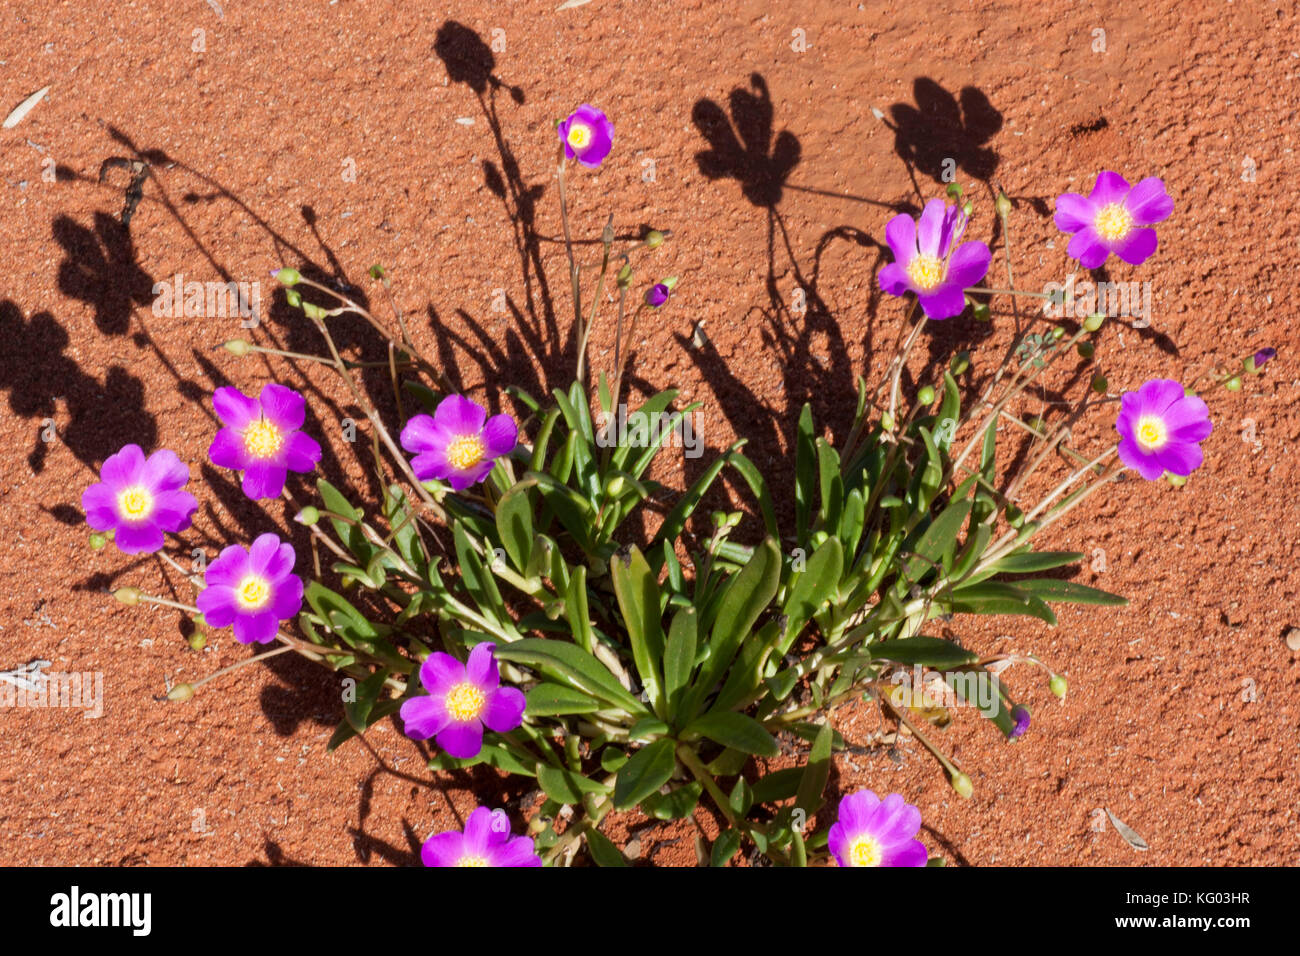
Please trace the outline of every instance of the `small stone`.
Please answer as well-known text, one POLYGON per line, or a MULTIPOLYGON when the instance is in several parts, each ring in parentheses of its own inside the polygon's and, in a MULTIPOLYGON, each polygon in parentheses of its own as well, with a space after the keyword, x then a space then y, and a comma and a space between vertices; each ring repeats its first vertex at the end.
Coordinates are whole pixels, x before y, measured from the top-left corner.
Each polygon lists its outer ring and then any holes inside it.
POLYGON ((1300 651, 1300 628, 1292 627, 1287 632, 1285 638, 1286 643, 1289 649, 1293 651, 1300 651))

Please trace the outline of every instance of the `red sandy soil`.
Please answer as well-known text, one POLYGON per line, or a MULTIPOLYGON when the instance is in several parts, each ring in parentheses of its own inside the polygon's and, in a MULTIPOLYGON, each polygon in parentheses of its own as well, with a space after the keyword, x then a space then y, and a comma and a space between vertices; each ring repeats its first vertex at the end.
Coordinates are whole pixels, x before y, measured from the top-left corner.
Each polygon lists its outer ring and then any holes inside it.
MULTIPOLYGON (((575 222, 593 237, 610 211, 620 232, 651 225, 675 231, 651 271, 684 277, 675 302, 637 335, 637 388, 675 386, 704 405, 705 438, 713 451, 746 434, 754 459, 788 490, 783 458, 802 401, 840 438, 848 425, 855 372, 877 380, 904 317, 901 302, 877 294, 884 225, 897 207, 940 194, 939 165, 950 155, 978 208, 971 234, 993 239, 992 186, 1019 198, 1010 231, 1017 283, 1031 289, 1063 276, 1065 242, 1049 221, 1052 196, 1089 187, 1100 169, 1163 177, 1177 205, 1154 257, 1138 270, 1112 262, 1112 278, 1153 281, 1153 327, 1109 323, 1097 353, 1115 393, 1157 376, 1186 380, 1266 344, 1281 355, 1240 393, 1207 392, 1215 424, 1203 467, 1182 490, 1132 479, 1052 529, 1040 545, 1088 553, 1075 579, 1130 596, 1126 609, 1061 607, 1055 630, 1030 619, 954 619, 951 633, 984 652, 1036 652, 1070 678, 1063 705, 1025 668, 1009 677, 1035 721, 1015 745, 970 713, 936 736, 974 778, 974 799, 960 800, 916 741, 841 756, 831 785, 899 792, 923 810, 927 846, 958 864, 1296 864, 1299 663, 1282 636, 1297 624, 1297 381, 1295 192, 1300 35, 1294 4, 958 2, 781 4, 602 0, 557 13, 558 0, 502 4, 405 2, 247 3, 75 3, 8 2, 0 10, 0 113, 49 83, 50 96, 0 139, 0 235, 6 260, 0 331, 0 669, 45 657, 58 670, 104 672, 104 716, 85 720, 77 710, 8 709, 0 715, 0 864, 415 864, 424 837, 457 824, 478 800, 509 806, 517 824, 537 803, 528 788, 481 769, 430 780, 424 750, 387 722, 329 756, 323 748, 341 714, 335 678, 292 656, 239 670, 184 705, 155 702, 168 680, 193 680, 253 653, 218 631, 203 652, 190 651, 177 612, 118 606, 101 589, 128 584, 189 600, 188 588, 155 560, 88 550, 78 499, 103 459, 127 442, 175 449, 208 487, 188 543, 208 548, 287 526, 283 504, 261 515, 204 458, 214 427, 208 396, 223 383, 254 390, 271 377, 307 389, 330 474, 369 487, 338 427, 349 402, 329 376, 299 363, 236 358, 211 346, 242 334, 237 320, 154 317, 150 286, 161 279, 260 281, 283 262, 353 283, 391 315, 364 271, 382 261, 423 350, 446 361, 472 395, 506 409, 505 384, 560 384, 573 369, 561 244, 536 244, 551 283, 543 290, 516 248, 517 193, 527 192, 541 237, 559 235, 552 122, 583 101, 601 105, 617 123, 615 153, 600 171, 574 177, 575 222), (128 172, 97 178, 104 159, 143 155, 154 168, 127 234, 118 223, 128 172), (1107 807, 1150 844, 1140 854, 1096 813, 1107 807), (748 142, 697 161, 732 122, 748 142), (796 285, 811 291, 804 315, 788 310, 796 285), (500 288, 519 315, 492 312, 500 288), (688 345, 700 320, 713 348, 688 345)), ((959 347, 973 349, 976 381, 997 363, 1013 322, 1000 299, 992 330, 965 317, 931 329, 909 368, 909 389, 959 347)), ((647 828, 628 817, 610 833, 637 832, 643 860, 693 863, 692 824, 647 828)), ((258 339, 308 351, 319 347, 281 301, 258 339)), ((865 746, 879 719, 867 703, 834 715, 849 740, 865 746)), ((1111 434, 1112 405, 1077 429, 1076 447, 1099 449, 1111 434)), ((609 364, 614 335, 609 311, 592 338, 593 363, 609 364)), ((659 478, 679 489, 702 465, 670 459, 659 478)), ((1093 370, 1072 359, 1059 384, 1077 397, 1093 370)), ((375 354, 359 324, 345 333, 353 353, 375 354)), ((1004 278, 1000 236, 991 280, 1004 278)))

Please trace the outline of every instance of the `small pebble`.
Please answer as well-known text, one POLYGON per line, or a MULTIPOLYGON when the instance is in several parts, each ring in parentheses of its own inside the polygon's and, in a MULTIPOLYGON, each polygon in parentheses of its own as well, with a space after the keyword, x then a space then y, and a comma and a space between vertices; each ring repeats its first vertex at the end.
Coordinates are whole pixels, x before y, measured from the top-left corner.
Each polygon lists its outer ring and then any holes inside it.
POLYGON ((1300 628, 1293 627, 1288 630, 1285 639, 1286 643, 1289 649, 1293 651, 1300 651, 1300 628))

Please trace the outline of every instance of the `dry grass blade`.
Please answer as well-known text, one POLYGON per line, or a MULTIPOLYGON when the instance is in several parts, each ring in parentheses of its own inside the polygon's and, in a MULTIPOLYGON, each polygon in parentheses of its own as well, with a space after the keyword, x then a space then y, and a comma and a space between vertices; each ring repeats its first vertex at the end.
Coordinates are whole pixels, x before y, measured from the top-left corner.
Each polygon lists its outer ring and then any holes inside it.
POLYGON ((590 0, 566 0, 557 8, 557 12, 581 6, 590 2, 590 0))
POLYGON ((1126 842, 1136 850, 1141 851, 1147 851, 1149 847, 1145 840, 1106 807, 1106 813, 1116 830, 1126 842))
POLYGON ((23 119, 50 90, 51 86, 47 85, 22 101, 8 116, 1 125, 6 129, 13 128, 23 119))

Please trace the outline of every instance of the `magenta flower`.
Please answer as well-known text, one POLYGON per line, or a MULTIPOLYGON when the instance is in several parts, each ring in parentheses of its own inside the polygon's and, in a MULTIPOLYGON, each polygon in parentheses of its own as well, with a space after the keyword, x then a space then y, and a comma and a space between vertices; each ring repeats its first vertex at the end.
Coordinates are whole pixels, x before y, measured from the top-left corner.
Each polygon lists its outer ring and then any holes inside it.
POLYGON ((243 472, 242 487, 245 494, 255 500, 279 496, 283 490, 288 471, 311 472, 322 457, 320 445, 308 435, 300 431, 305 419, 305 400, 300 393, 276 383, 266 383, 256 400, 231 387, 218 388, 213 396, 213 406, 225 427, 218 431, 209 449, 209 458, 216 466, 243 472))
POLYGON ((1137 266, 1149 258, 1157 248, 1156 231, 1149 227, 1169 217, 1175 207, 1160 178, 1150 176, 1131 187, 1123 177, 1111 171, 1103 171, 1098 177, 1088 198, 1076 193, 1065 193, 1057 199, 1054 221, 1059 230, 1073 234, 1067 249, 1068 255, 1078 260, 1085 269, 1099 268, 1113 252, 1126 263, 1137 266))
POLYGON ((987 274, 992 254, 984 243, 975 240, 958 245, 968 219, 958 206, 948 207, 941 199, 931 199, 925 206, 917 222, 904 213, 896 216, 886 225, 886 238, 896 260, 880 270, 879 279, 882 290, 891 295, 900 296, 909 291, 916 294, 921 308, 930 319, 939 320, 959 315, 966 305, 963 290, 978 283, 987 274))
POLYGON ((280 621, 292 618, 301 608, 304 590, 302 580, 292 573, 296 555, 291 544, 282 542, 275 533, 265 533, 256 538, 248 550, 237 544, 226 547, 206 569, 204 590, 199 593, 195 603, 208 624, 217 628, 233 625, 234 636, 239 643, 267 643, 274 639, 280 621))
POLYGON ((1122 462, 1148 480, 1156 480, 1166 472, 1184 477, 1202 465, 1204 456, 1198 444, 1211 434, 1212 428, 1205 402, 1195 395, 1185 395, 1183 387, 1175 380, 1155 379, 1144 383, 1137 392, 1125 392, 1121 397, 1121 409, 1115 426, 1121 437, 1117 451, 1122 462))
POLYGON ((614 132, 613 124, 603 112, 587 104, 583 104, 558 125, 557 130, 559 137, 564 144, 564 152, 567 159, 576 159, 583 165, 590 168, 597 168, 611 151, 614 132))
POLYGON ((517 425, 507 413, 487 418, 485 408, 460 395, 450 395, 439 404, 432 417, 426 414, 414 415, 402 430, 400 440, 403 448, 416 454, 412 461, 413 469, 420 480, 447 480, 454 490, 460 491, 484 479, 492 469, 494 460, 513 451, 517 442, 517 425))
POLYGON ((408 737, 420 741, 436 735, 436 743, 452 757, 466 759, 477 756, 482 746, 484 725, 498 733, 506 733, 520 726, 526 702, 524 694, 515 687, 499 687, 499 675, 492 642, 482 642, 471 650, 467 664, 462 664, 449 654, 438 652, 431 654, 422 665, 419 674, 420 680, 429 695, 410 698, 401 705, 400 713, 408 737))
POLYGON ((927 861, 927 852, 923 843, 915 838, 921 826, 921 813, 915 806, 905 803, 901 795, 894 793, 887 796, 883 802, 870 789, 843 796, 838 807, 837 822, 829 829, 828 846, 840 866, 925 866, 927 861))
POLYGON ((478 807, 469 815, 463 832, 449 831, 433 835, 423 845, 421 852, 422 862, 429 867, 541 867, 542 861, 535 851, 533 839, 524 836, 511 837, 509 820, 504 811, 478 807))
POLYGON ((89 526, 98 532, 115 531, 114 539, 120 551, 130 554, 158 552, 164 545, 164 532, 178 532, 190 526, 192 515, 199 507, 195 497, 182 489, 189 479, 188 468, 172 450, 160 449, 146 459, 139 445, 129 444, 105 460, 100 473, 101 481, 84 490, 81 501, 89 526))
POLYGON ((657 308, 663 305, 669 300, 671 289, 666 283, 658 283, 646 291, 645 298, 646 304, 653 308, 657 308))

